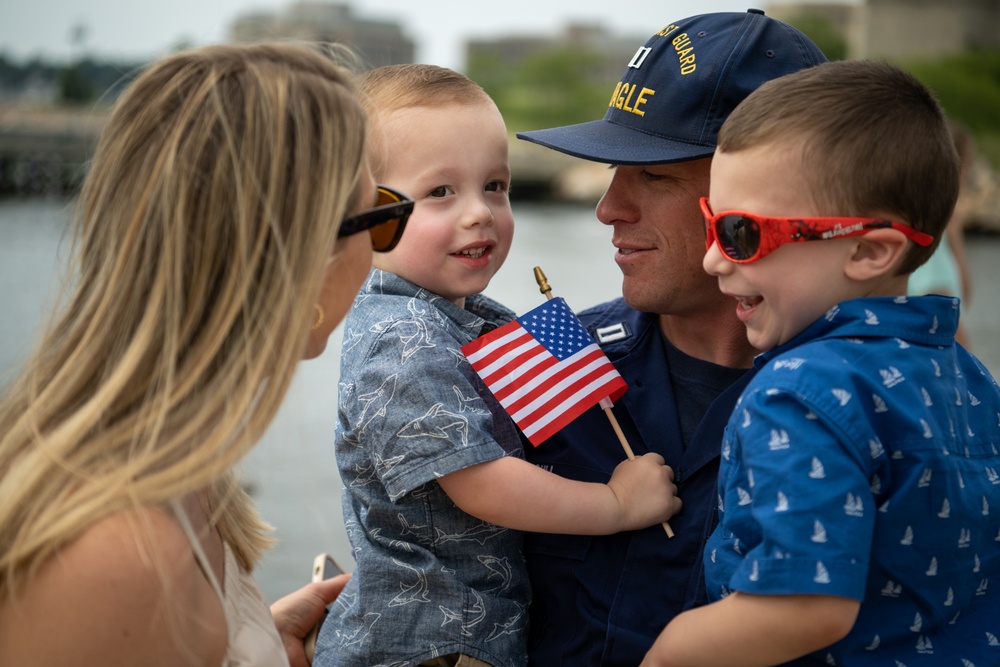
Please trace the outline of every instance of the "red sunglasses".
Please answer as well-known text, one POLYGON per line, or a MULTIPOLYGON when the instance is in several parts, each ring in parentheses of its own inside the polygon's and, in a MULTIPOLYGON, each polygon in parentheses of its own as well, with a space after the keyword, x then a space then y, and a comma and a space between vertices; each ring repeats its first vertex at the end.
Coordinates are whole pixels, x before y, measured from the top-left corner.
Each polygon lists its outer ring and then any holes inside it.
POLYGON ((818 217, 796 218, 769 217, 741 211, 725 211, 713 215, 706 197, 701 197, 700 203, 706 226, 706 252, 717 241, 721 253, 731 262, 745 264, 759 260, 785 243, 820 240, 858 236, 876 229, 890 228, 900 231, 909 239, 922 246, 929 246, 934 240, 933 236, 916 230, 907 225, 886 219, 858 217, 818 217))

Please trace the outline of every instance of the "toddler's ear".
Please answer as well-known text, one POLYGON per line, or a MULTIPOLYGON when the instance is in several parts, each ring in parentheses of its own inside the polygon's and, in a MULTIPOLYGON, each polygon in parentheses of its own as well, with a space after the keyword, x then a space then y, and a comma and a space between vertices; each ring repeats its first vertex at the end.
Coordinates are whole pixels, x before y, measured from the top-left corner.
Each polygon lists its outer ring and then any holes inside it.
POLYGON ((854 251, 846 262, 845 273, 851 280, 864 281, 883 276, 892 276, 895 272, 895 268, 905 254, 908 247, 908 239, 902 232, 892 229, 877 229, 855 238, 856 242, 854 251))

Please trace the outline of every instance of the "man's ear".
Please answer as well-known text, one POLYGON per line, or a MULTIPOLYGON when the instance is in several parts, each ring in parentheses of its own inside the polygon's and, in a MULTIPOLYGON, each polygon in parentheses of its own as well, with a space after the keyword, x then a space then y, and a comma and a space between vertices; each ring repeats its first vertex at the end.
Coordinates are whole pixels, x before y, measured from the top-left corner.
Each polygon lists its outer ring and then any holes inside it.
POLYGON ((845 274, 852 280, 863 281, 882 276, 892 275, 908 248, 908 239, 902 232, 892 229, 876 229, 856 238, 856 244, 853 252, 848 259, 845 266, 845 274))

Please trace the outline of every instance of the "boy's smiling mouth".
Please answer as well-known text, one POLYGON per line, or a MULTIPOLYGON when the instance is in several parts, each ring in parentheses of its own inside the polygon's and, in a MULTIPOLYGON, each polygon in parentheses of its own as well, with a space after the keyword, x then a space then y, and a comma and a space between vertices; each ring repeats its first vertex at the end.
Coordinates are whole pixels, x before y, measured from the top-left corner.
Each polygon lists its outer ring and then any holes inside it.
POLYGON ((475 259, 481 257, 489 249, 485 247, 473 248, 467 249, 459 251, 454 254, 475 259))

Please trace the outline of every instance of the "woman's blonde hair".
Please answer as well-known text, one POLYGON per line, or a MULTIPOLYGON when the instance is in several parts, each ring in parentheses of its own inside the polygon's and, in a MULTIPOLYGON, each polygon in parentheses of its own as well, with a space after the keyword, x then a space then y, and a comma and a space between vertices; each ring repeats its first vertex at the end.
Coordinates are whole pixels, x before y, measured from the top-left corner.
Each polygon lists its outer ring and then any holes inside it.
POLYGON ((20 376, 8 388, 0 403, 0 592, 9 594, 64 543, 114 511, 158 503, 209 487, 219 530, 246 569, 251 569, 269 543, 265 526, 230 470, 263 434, 285 395, 307 339, 325 263, 334 248, 340 221, 355 203, 368 125, 357 99, 351 73, 318 48, 300 43, 205 47, 172 55, 150 66, 123 94, 102 133, 76 208, 71 292, 20 376))

